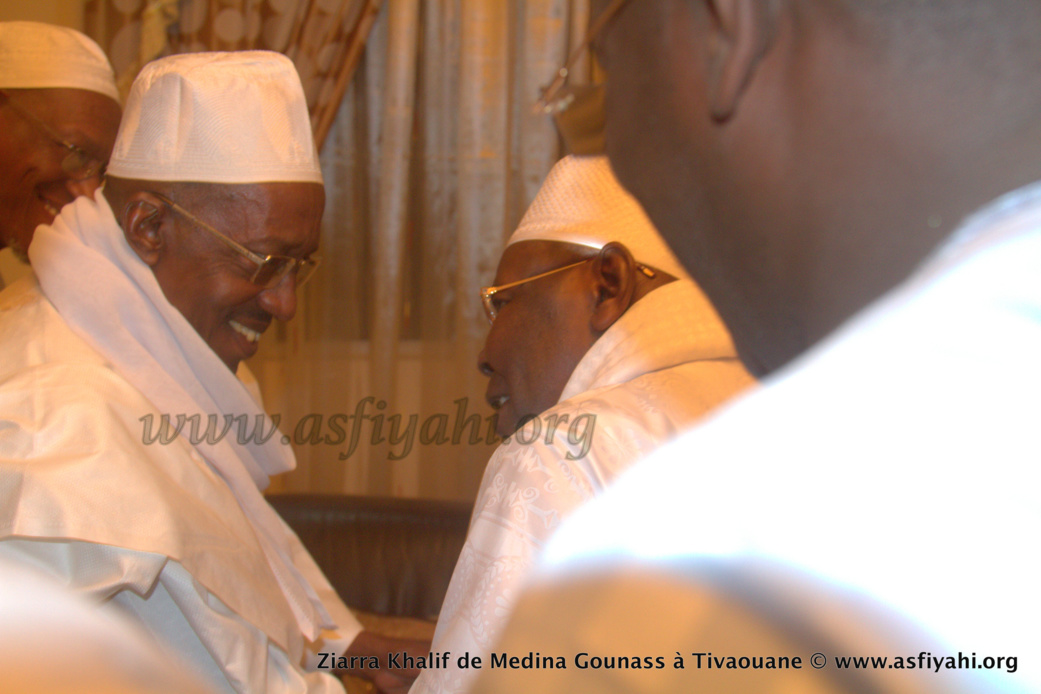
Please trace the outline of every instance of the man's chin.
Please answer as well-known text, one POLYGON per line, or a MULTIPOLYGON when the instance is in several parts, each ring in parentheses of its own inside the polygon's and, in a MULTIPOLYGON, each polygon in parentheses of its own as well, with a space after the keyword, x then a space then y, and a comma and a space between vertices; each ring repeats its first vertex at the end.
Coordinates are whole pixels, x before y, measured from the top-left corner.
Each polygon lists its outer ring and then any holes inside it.
POLYGON ((27 252, 28 241, 24 242, 15 235, 0 237, 0 249, 5 247, 9 248, 14 256, 20 261, 27 264, 29 263, 27 252))
MULTIPOLYGON (((214 352, 218 357, 232 373, 237 373, 240 364, 243 359, 241 355, 234 354, 236 355, 229 354, 221 350, 214 349, 214 352)), ((212 344, 210 349, 213 349, 212 344)))
POLYGON ((529 414, 518 417, 514 416, 507 416, 504 420, 502 410, 497 413, 499 425, 496 429, 496 433, 500 438, 505 439, 512 437, 518 431, 522 429, 539 415, 529 414), (503 421, 509 422, 509 425, 502 425, 503 421))
POLYGON ((510 416, 504 417, 502 410, 495 413, 496 421, 496 425, 495 430, 497 435, 504 440, 510 437, 517 429, 518 420, 510 416))
POLYGON ((11 245, 7 247, 11 249, 12 254, 21 262, 25 264, 29 264, 29 259, 26 250, 19 245, 11 245))

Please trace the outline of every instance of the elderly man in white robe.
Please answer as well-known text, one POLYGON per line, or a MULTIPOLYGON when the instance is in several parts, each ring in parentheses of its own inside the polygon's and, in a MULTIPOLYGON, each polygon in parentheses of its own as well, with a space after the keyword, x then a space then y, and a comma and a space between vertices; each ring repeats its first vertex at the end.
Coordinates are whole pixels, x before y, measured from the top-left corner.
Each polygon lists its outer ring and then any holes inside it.
MULTIPOLYGON (((201 678, 223 692, 338 692, 343 686, 330 670, 318 671, 319 653, 381 655, 402 648, 362 631, 301 544, 260 494, 272 475, 294 468, 294 456, 278 435, 265 438, 258 429, 270 427, 256 398, 234 374, 273 319, 288 320, 295 314, 297 288, 315 267, 325 192, 300 81, 290 60, 274 52, 175 55, 146 65, 132 87, 103 190, 66 206, 51 225, 39 227, 29 252, 35 274, 0 293, 0 557, 40 567, 77 592, 138 622, 160 645, 187 661, 201 678), (216 429, 198 437, 184 431, 167 443, 145 441, 144 422, 167 415, 237 422, 224 437, 216 429)), ((367 658, 357 662, 388 688, 408 684, 367 658)))
MULTIPOLYGON (((1041 414, 1041 4, 1025 0, 655 0, 593 0, 589 40, 606 68, 607 150, 615 170, 713 300, 749 369, 763 377, 762 386, 640 463, 557 532, 498 649, 598 655, 600 668, 530 671, 486 670, 478 692, 811 692, 1041 692, 1041 590, 1038 422, 1041 414), (638 669, 614 656, 662 656, 661 668, 638 669)), ((542 102, 567 106, 549 91, 542 102)))
POLYGON ((605 157, 570 156, 557 163, 505 248, 493 286, 481 293, 492 326, 478 364, 489 379, 487 398, 498 414, 498 434, 509 438, 492 454, 481 484, 471 525, 439 619, 431 649, 450 653, 447 668, 423 670, 412 692, 460 692, 478 668, 458 666, 459 657, 480 658, 481 667, 490 667, 489 652, 542 545, 573 510, 602 491, 624 469, 752 382, 737 358, 728 334, 710 305, 663 242, 635 200, 618 185, 605 157))
POLYGON ((119 126, 121 110, 112 67, 100 48, 91 39, 72 29, 35 22, 0 22, 0 252, 0 287, 29 272, 24 263, 33 232, 39 224, 49 224, 64 205, 81 195, 92 195, 99 185, 119 126))

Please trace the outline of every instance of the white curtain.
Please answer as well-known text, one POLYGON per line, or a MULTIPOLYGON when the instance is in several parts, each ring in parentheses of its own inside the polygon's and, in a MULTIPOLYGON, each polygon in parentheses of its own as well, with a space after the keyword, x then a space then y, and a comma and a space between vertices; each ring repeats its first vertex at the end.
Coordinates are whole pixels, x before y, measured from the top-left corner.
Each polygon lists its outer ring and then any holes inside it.
MULTIPOLYGON (((316 65, 329 86, 355 56, 343 42, 366 46, 321 148, 327 191, 321 269, 302 293, 299 314, 290 324, 272 326, 250 364, 261 382, 268 410, 280 416, 284 432, 294 440, 299 470, 275 481, 274 490, 472 499, 495 442, 476 361, 488 327, 478 298, 479 287, 490 284, 504 243, 562 150, 548 117, 531 112, 540 86, 548 82, 587 28, 589 0, 87 0, 87 30, 105 47, 127 84, 144 60, 169 52, 267 46, 293 54, 308 84, 316 65)), ((336 100, 331 88, 312 89, 317 109, 336 100)), ((579 82, 589 66, 577 66, 572 78, 579 82)))
POLYGON ((365 53, 322 152, 328 198, 323 237, 323 267, 305 290, 298 318, 264 341, 262 352, 253 362, 272 411, 282 412, 285 433, 295 436, 299 469, 277 482, 280 489, 472 499, 493 447, 488 420, 492 413, 483 398, 486 381, 475 366, 488 327, 479 302, 479 287, 490 284, 504 243, 562 150, 548 117, 531 112, 540 86, 548 81, 588 26, 588 2, 579 0, 387 0, 370 35, 365 53), (307 437, 322 418, 321 440, 307 437), (353 427, 360 422, 356 449, 350 452, 353 427), (329 427, 336 415, 343 435, 329 427), (358 407, 375 419, 357 418, 358 407))

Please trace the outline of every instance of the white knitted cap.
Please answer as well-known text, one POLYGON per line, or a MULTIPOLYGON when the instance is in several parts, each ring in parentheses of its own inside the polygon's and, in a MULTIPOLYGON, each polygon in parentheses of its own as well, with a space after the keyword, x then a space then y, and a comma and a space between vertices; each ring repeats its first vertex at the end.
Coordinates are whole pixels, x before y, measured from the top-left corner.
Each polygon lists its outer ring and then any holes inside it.
POLYGON ((101 48, 88 37, 72 29, 43 23, 26 21, 0 22, 0 89, 74 88, 97 92, 116 100, 120 101, 112 67, 101 48))
POLYGON ((522 241, 541 240, 565 242, 599 249, 613 241, 624 244, 639 262, 666 272, 678 278, 689 278, 688 274, 657 231, 639 204, 616 180, 606 156, 577 156, 572 155, 561 159, 553 168, 506 246, 522 241))
POLYGON ((109 176, 142 180, 216 183, 323 182, 302 85, 293 63, 282 54, 269 51, 242 51, 181 54, 162 58, 145 65, 130 89, 124 115, 108 167, 109 176))

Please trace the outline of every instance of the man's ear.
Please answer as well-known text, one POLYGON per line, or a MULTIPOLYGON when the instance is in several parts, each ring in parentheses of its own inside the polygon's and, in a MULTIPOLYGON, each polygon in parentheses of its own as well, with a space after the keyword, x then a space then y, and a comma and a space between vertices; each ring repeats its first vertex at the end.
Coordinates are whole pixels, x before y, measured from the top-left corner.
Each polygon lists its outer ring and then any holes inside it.
POLYGON ((712 23, 709 45, 709 104, 713 118, 721 122, 731 118, 736 111, 745 90, 751 82, 761 59, 770 47, 775 36, 780 0, 704 0, 708 6, 712 23))
POLYGON ((592 264, 592 270, 596 278, 598 295, 591 319, 591 327, 597 334, 606 331, 633 303, 636 290, 636 262, 628 249, 618 242, 610 242, 604 246, 592 264))
POLYGON ((124 204, 122 218, 120 222, 129 245, 148 266, 154 267, 158 262, 166 242, 163 231, 163 223, 167 216, 167 207, 157 198, 144 190, 132 194, 124 204))

